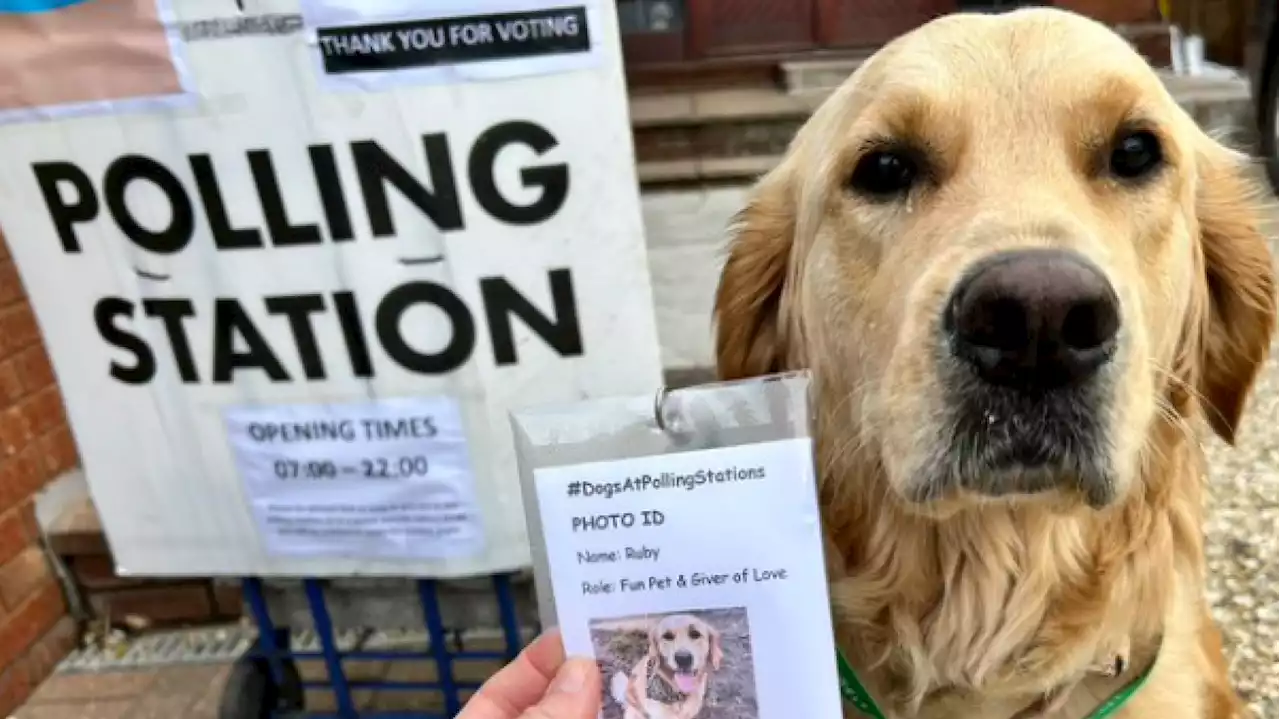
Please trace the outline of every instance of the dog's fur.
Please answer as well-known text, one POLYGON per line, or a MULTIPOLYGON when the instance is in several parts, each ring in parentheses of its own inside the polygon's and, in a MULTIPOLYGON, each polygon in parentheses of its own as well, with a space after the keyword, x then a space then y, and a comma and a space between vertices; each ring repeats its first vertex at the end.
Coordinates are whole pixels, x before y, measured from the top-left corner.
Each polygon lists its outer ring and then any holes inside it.
POLYGON ((1023 712, 1082 717, 1115 689, 1112 666, 1128 679, 1156 662, 1149 680, 1120 716, 1147 719, 1227 719, 1243 711, 1228 679, 1220 638, 1203 598, 1202 493, 1204 467, 1194 428, 1202 416, 1222 438, 1232 442, 1251 386, 1267 356, 1276 324, 1276 275, 1272 254, 1257 228, 1246 159, 1207 137, 1173 99, 1147 64, 1108 27, 1061 10, 1033 9, 992 16, 960 14, 940 18, 891 43, 866 62, 802 127, 780 164, 760 181, 735 224, 716 302, 718 372, 727 380, 808 367, 815 379, 820 492, 838 643, 892 718, 1005 719, 1023 712), (934 476, 982 473, 964 446, 948 440, 957 431, 939 325, 948 296, 967 268, 998 251, 1049 246, 1077 253, 1100 268, 1118 294, 1122 327, 1106 383, 1089 419, 1103 429, 1091 456, 1107 491, 1087 503, 1064 477, 1055 490, 983 496, 957 489, 921 501, 918 484, 934 476), (930 165, 927 180, 892 202, 872 202, 849 187, 851 172, 868 147, 885 139, 918 149, 930 165), (1137 122, 1158 136, 1167 162, 1143 183, 1124 182, 1104 171, 1118 130, 1137 122))
POLYGON ((614 699, 624 707, 624 719, 694 719, 702 710, 711 674, 719 669, 723 656, 720 632, 704 620, 687 614, 665 616, 651 626, 648 635, 648 651, 628 675, 620 672, 611 679, 611 693, 614 699), (683 670, 691 675, 692 689, 684 692, 674 678, 681 669, 676 655, 684 653, 689 664, 683 670), (651 695, 656 681, 662 694, 670 694, 675 701, 664 701, 651 695))

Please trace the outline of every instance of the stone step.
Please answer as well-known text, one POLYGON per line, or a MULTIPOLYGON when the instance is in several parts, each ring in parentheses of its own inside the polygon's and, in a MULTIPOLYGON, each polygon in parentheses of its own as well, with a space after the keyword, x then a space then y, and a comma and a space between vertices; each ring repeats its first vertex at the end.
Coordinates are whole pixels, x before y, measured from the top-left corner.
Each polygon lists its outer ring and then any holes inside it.
MULTIPOLYGON (((779 63, 781 85, 785 92, 793 94, 828 91, 837 86, 852 73, 869 57, 870 52, 832 57, 808 57, 779 63)), ((1117 25, 1115 30, 1128 39, 1142 55, 1155 65, 1161 67, 1169 65, 1168 52, 1170 32, 1169 24, 1161 21, 1117 25)))
POLYGON ((629 100, 631 122, 634 129, 639 129, 706 124, 721 122, 734 123, 784 117, 807 117, 825 97, 789 93, 775 88, 726 88, 716 90, 649 93, 634 95, 629 100))
MULTIPOLYGON (((639 181, 643 188, 660 188, 698 182, 752 181, 775 164, 807 117, 831 92, 832 87, 819 87, 797 93, 763 89, 742 89, 648 95, 632 98, 631 107, 639 181)), ((1191 77, 1160 70, 1161 77, 1172 94, 1200 124, 1221 140, 1244 150, 1256 146, 1249 82, 1236 72, 1220 70, 1210 75, 1191 77)), ((851 61, 827 60, 784 64, 784 74, 788 65, 816 65, 843 79, 850 71, 851 61)))
POLYGON ((805 60, 785 62, 780 65, 782 84, 784 91, 789 94, 802 96, 817 92, 825 94, 839 85, 863 64, 867 56, 817 60, 805 60))

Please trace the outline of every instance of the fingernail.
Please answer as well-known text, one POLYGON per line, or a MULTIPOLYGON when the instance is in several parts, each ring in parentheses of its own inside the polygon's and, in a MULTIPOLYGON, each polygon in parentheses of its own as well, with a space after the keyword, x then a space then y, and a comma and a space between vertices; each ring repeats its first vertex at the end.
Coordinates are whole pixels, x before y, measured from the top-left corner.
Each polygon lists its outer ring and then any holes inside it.
POLYGON ((570 694, 581 692, 586 683, 587 675, 587 667, 580 661, 568 661, 561 668, 556 676, 552 689, 556 693, 570 694))

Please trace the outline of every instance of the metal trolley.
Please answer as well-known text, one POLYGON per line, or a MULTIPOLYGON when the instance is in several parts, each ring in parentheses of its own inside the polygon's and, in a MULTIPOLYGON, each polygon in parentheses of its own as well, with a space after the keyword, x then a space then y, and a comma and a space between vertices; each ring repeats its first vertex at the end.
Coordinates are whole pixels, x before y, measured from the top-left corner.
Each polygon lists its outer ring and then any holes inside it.
POLYGON ((258 629, 256 642, 233 666, 220 707, 220 719, 303 717, 311 719, 431 719, 457 716, 466 699, 488 675, 515 657, 538 630, 530 583, 520 575, 498 575, 471 580, 266 580, 254 577, 241 580, 245 604, 258 629), (406 620, 419 622, 418 626, 391 631, 369 627, 407 624, 406 620), (373 673, 352 671, 357 666, 381 668, 373 673), (417 672, 396 672, 397 667, 417 666, 417 672), (357 585, 343 590, 343 583, 357 585))

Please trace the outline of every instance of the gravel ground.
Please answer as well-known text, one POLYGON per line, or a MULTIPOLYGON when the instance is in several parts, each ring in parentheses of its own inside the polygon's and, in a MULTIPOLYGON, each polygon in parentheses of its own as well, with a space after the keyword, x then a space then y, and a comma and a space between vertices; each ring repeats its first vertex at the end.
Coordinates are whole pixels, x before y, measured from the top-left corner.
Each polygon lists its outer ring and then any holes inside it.
MULTIPOLYGON (((1280 438, 1277 415, 1280 398, 1278 383, 1277 348, 1273 346, 1270 360, 1259 381, 1234 449, 1215 439, 1206 440, 1211 479, 1207 501, 1206 547, 1209 571, 1208 594, 1214 606, 1214 613, 1223 628, 1234 680, 1240 692, 1260 719, 1280 719, 1280 687, 1278 683, 1280 638, 1279 627, 1280 548, 1277 541, 1280 524, 1280 438)), ((1276 205, 1273 199, 1267 209, 1273 253, 1276 249, 1276 205)))

